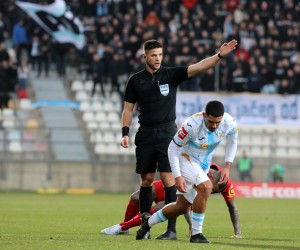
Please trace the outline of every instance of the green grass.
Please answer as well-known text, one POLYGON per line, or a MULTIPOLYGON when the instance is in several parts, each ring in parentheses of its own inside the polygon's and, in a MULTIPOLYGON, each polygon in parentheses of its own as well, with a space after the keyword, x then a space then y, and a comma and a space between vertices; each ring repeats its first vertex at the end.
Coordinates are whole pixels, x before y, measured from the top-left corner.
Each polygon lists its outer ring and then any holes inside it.
POLYGON ((129 235, 108 236, 99 234, 99 230, 122 221, 129 194, 105 194, 83 195, 49 194, 21 193, 0 193, 0 250, 13 249, 44 249, 117 249, 121 250, 134 249, 150 250, 157 249, 164 250, 187 249, 227 249, 300 249, 300 200, 258 199, 237 199, 243 233, 245 237, 241 239, 231 239, 233 231, 227 209, 222 197, 213 195, 209 200, 204 227, 204 234, 211 240, 213 244, 191 244, 187 235, 188 227, 182 215, 178 220, 177 227, 179 240, 170 242, 155 240, 155 237, 164 231, 167 223, 160 223, 151 229, 152 240, 135 241, 135 232, 137 228, 132 228, 129 235))

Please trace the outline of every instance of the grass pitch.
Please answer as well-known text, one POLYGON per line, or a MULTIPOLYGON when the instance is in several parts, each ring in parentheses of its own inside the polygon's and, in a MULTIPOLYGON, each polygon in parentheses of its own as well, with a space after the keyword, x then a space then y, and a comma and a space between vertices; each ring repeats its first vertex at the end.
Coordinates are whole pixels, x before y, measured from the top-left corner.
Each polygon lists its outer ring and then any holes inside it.
POLYGON ((233 230, 225 202, 221 196, 212 195, 209 201, 204 226, 204 235, 211 240, 212 244, 195 244, 189 243, 188 230, 187 224, 182 216, 178 218, 177 231, 179 239, 175 241, 159 241, 154 238, 166 229, 166 223, 162 223, 153 227, 151 231, 151 240, 135 241, 135 234, 137 228, 132 228, 129 235, 108 236, 100 234, 100 229, 116 224, 123 219, 124 213, 130 194, 94 194, 90 195, 58 194, 12 193, 0 193, 0 250, 11 250, 36 249, 40 250, 67 249, 112 249, 127 250, 140 249, 144 250, 153 249, 169 250, 184 249, 188 250, 193 249, 273 249, 293 250, 300 249, 300 200, 259 199, 237 199, 244 239, 232 239, 233 230))

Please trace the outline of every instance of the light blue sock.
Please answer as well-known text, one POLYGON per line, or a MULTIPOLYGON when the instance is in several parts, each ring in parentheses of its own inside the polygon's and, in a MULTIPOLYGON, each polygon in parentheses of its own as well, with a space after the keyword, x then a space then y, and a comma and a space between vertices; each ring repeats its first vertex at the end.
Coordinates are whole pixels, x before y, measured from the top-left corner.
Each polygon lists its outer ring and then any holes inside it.
POLYGON ((163 215, 162 210, 162 209, 160 210, 155 213, 149 218, 148 223, 149 227, 151 227, 156 224, 166 221, 168 219, 163 215))
POLYGON ((193 235, 197 234, 202 233, 202 228, 204 220, 205 215, 204 213, 202 214, 194 212, 192 212, 192 235, 193 235))

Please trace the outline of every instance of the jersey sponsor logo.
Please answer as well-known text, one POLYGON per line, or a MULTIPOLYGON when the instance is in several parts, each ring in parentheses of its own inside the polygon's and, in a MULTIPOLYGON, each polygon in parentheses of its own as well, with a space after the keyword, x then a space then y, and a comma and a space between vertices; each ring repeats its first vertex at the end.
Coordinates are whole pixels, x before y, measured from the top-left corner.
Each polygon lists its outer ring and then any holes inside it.
POLYGON ((178 137, 182 140, 186 137, 188 133, 185 129, 186 128, 182 127, 178 130, 178 137))
POLYGON ((163 96, 167 96, 169 93, 169 85, 167 84, 161 84, 163 85, 159 85, 160 91, 163 96))
POLYGON ((200 148, 203 149, 207 149, 208 148, 208 144, 200 144, 200 148))
POLYGON ((231 198, 235 197, 235 193, 233 187, 231 186, 228 191, 228 197, 231 198))

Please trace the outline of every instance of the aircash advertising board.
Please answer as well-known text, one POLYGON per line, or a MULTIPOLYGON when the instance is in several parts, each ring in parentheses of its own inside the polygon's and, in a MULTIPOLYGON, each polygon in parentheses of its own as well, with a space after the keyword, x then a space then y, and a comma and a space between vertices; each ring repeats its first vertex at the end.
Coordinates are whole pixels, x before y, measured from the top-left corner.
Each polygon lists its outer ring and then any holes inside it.
POLYGON ((260 183, 240 182, 236 182, 235 181, 234 186, 235 195, 238 196, 249 198, 269 198, 290 199, 300 199, 300 183, 260 183))

